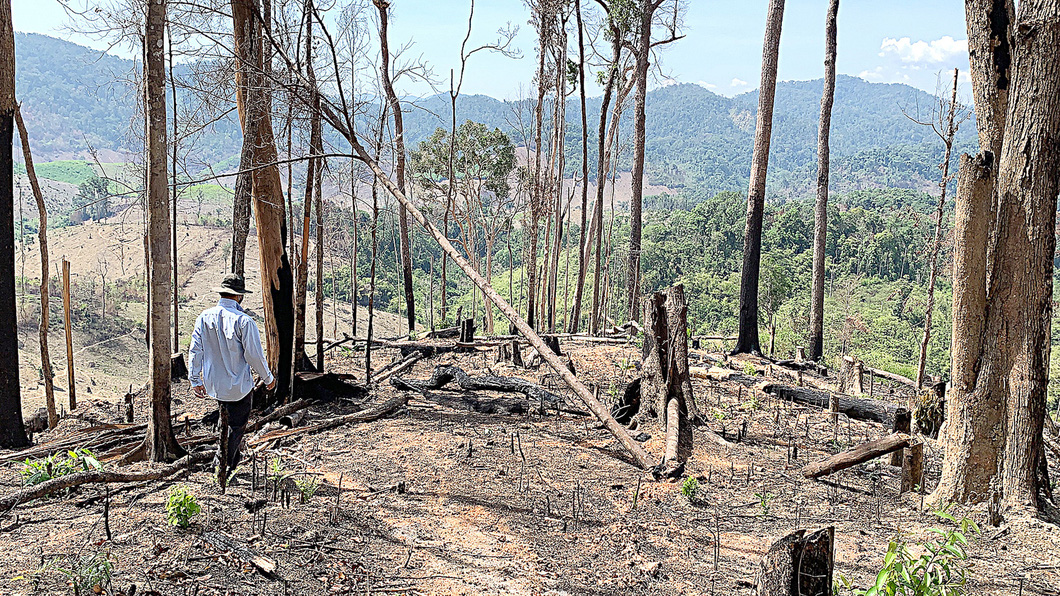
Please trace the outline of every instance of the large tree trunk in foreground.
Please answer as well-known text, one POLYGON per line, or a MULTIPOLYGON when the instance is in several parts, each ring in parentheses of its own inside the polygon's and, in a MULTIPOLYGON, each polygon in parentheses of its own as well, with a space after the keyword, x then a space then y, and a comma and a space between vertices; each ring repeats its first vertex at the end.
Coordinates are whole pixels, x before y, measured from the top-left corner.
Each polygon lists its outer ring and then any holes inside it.
MULTIPOLYGON (((392 84, 390 69, 390 55, 388 47, 388 10, 391 3, 387 0, 373 0, 379 12, 381 54, 380 75, 394 121, 395 165, 394 173, 398 189, 403 193, 405 192, 405 171, 406 167, 405 146, 403 134, 403 118, 400 103, 392 84)), ((400 257, 407 314, 408 330, 411 332, 415 330, 415 300, 413 286, 411 252, 407 211, 402 207, 398 207, 398 216, 400 243, 400 257)))
POLYGON ((294 320, 293 311, 293 277, 286 249, 287 230, 284 200, 277 160, 277 154, 270 113, 266 110, 267 100, 265 81, 261 81, 261 45, 260 24, 255 19, 258 3, 254 0, 231 0, 237 62, 236 78, 237 104, 245 136, 249 130, 248 121, 256 121, 256 140, 254 144, 254 172, 252 176, 252 193, 259 246, 266 345, 269 365, 277 377, 276 400, 285 402, 290 390, 292 374, 291 361, 294 320), (243 81, 243 63, 251 65, 245 70, 255 75, 248 80, 243 81))
POLYGON ((812 290, 810 312, 809 358, 814 361, 819 361, 823 355, 823 338, 827 213, 827 206, 829 186, 830 147, 829 143, 831 115, 834 101, 836 69, 837 39, 837 14, 840 0, 830 0, 826 21, 826 47, 824 85, 821 103, 818 140, 818 162, 817 195, 815 208, 814 245, 812 272, 812 290))
POLYGON ((1012 0, 965 0, 969 46, 970 73, 981 153, 975 158, 965 155, 960 158, 955 205, 953 287, 953 326, 951 344, 951 388, 941 435, 944 452, 940 482, 931 498, 935 503, 958 502, 978 502, 988 499, 991 489, 990 479, 999 471, 1004 438, 1004 401, 1001 386, 989 386, 1001 381, 979 381, 987 307, 988 244, 993 233, 993 222, 996 213, 994 187, 1004 134, 1011 73, 1011 22, 1014 12, 1012 0))
POLYGON ((145 43, 147 48, 145 69, 146 89, 148 168, 147 189, 150 262, 149 281, 151 312, 150 352, 151 372, 151 411, 144 445, 146 458, 153 462, 174 461, 186 453, 176 440, 171 425, 171 374, 170 309, 171 233, 167 174, 166 111, 165 77, 163 49, 163 35, 166 17, 166 3, 162 0, 148 3, 145 43))
POLYGON ((37 205, 39 218, 39 236, 41 259, 41 284, 40 289, 41 311, 39 329, 39 344, 41 355, 41 367, 44 380, 46 404, 48 415, 48 429, 55 428, 58 422, 54 393, 54 380, 48 345, 49 315, 49 284, 50 278, 47 236, 47 212, 43 196, 36 175, 27 131, 19 109, 16 107, 15 118, 20 137, 26 170, 37 205))
POLYGON ((764 42, 756 128, 751 168, 751 178, 748 196, 741 279, 738 339, 733 353, 761 353, 758 328, 758 293, 766 179, 770 146, 779 49, 785 0, 770 0, 768 11, 764 42))
POLYGON ((0 319, 0 448, 20 448, 30 444, 23 423, 20 393, 15 291, 14 232, 13 136, 15 125, 14 120, 16 108, 15 93, 15 62, 10 0, 0 0, 0 311, 3 315, 0 319))
POLYGON ((1060 0, 1021 1, 1013 41, 1011 90, 995 190, 998 204, 996 242, 989 264, 988 309, 983 374, 987 380, 998 377, 1007 391, 1006 444, 1003 459, 1002 489, 1007 506, 1033 510, 1040 508, 1040 491, 1049 491, 1048 479, 1042 476, 1044 452, 1042 440, 1049 372, 1057 195, 1060 190, 1060 58, 1060 0))

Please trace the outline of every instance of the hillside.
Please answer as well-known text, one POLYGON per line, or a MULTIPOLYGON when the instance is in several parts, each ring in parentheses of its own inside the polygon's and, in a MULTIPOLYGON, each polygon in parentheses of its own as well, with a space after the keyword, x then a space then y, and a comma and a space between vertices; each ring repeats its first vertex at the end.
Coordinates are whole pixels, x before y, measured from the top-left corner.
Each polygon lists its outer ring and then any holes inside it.
MULTIPOLYGON (((120 161, 112 156, 134 152, 138 144, 134 130, 135 93, 132 84, 136 63, 37 33, 16 35, 18 95, 23 104, 34 148, 40 162, 86 156, 89 145, 104 153, 104 161, 120 161)), ((660 88, 648 93, 647 153, 650 182, 682 191, 692 199, 701 199, 725 190, 744 190, 748 176, 757 104, 757 91, 727 99, 695 84, 679 84, 660 88)), ((836 192, 884 186, 928 190, 935 182, 941 145, 932 131, 911 121, 902 112, 931 106, 932 96, 907 85, 870 83, 852 76, 838 77, 832 128, 833 181, 836 192)), ((771 157, 770 190, 774 196, 789 197, 804 195, 816 173, 816 141, 821 81, 786 81, 778 84, 771 157)), ((196 136, 196 161, 232 166, 241 137, 231 114, 196 136)), ((448 126, 451 111, 447 94, 410 100, 405 123, 410 148, 441 126, 448 126)), ((503 101, 480 95, 464 95, 457 105, 458 120, 477 120, 515 134, 519 102, 503 101)), ((568 107, 568 172, 580 171, 579 115, 576 97, 568 107)), ((958 134, 958 146, 965 150, 975 142, 974 122, 968 122, 958 134)), ((588 107, 590 124, 598 120, 601 98, 591 98, 588 107)), ((623 124, 623 134, 630 137, 632 124, 627 116, 623 124)), ((346 144, 332 133, 330 140, 339 148, 346 144)), ((620 163, 628 168, 628 150, 620 163)), ((194 101, 182 92, 181 101, 194 101)))

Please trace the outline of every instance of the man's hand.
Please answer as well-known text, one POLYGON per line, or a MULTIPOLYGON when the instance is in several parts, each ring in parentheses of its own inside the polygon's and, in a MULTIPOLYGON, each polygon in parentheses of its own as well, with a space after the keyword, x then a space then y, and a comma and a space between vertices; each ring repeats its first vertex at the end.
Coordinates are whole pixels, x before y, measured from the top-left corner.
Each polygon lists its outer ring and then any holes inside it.
POLYGON ((266 385, 266 389, 270 391, 274 390, 276 388, 277 382, 276 378, 274 377, 272 382, 270 384, 266 385))
POLYGON ((192 387, 194 393, 196 397, 203 398, 207 398, 208 396, 207 392, 204 385, 198 385, 192 387))

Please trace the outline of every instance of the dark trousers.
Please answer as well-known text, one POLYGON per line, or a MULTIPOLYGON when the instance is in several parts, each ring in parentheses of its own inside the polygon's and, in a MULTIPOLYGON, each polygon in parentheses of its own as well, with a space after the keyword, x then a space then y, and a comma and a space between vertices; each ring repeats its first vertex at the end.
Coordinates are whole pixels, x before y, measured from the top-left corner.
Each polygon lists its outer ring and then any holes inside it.
MULTIPOLYGON (((241 458, 240 449, 242 440, 252 407, 252 391, 238 401, 232 402, 218 401, 219 407, 224 409, 227 414, 229 426, 227 451, 228 455, 227 473, 231 474, 235 469, 241 458)), ((220 462, 220 445, 218 453, 215 457, 214 462, 215 468, 220 462)))

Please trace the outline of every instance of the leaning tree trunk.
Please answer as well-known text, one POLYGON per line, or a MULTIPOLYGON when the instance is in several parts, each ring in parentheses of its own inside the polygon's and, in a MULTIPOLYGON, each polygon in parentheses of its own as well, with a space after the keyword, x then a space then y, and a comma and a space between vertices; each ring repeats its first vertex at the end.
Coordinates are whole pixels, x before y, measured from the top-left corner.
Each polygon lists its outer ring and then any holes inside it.
POLYGON ((751 178, 748 196, 741 280, 738 339, 733 353, 761 353, 758 329, 758 293, 761 253, 761 240, 763 223, 766 177, 768 164, 780 40, 785 0, 770 0, 768 11, 764 42, 756 128, 751 169, 751 178))
POLYGON ((269 365, 277 377, 276 401, 285 401, 289 393, 292 374, 291 361, 294 320, 293 309, 293 276, 286 249, 287 231, 286 216, 271 118, 267 105, 266 81, 260 76, 262 48, 260 25, 255 18, 258 8, 256 0, 231 0, 236 58, 236 99, 245 138, 250 131, 247 122, 256 122, 252 182, 252 193, 259 246, 266 345, 269 365), (246 70, 253 75, 244 80, 242 64, 250 65, 246 70))
POLYGON ((932 319, 935 300, 934 295, 938 272, 938 254, 940 250, 946 193, 950 178, 950 162, 956 127, 955 119, 957 106, 958 73, 955 68, 953 87, 947 120, 944 157, 942 165, 942 176, 940 184, 940 197, 937 209, 935 227, 929 260, 930 272, 924 330, 920 347, 916 383, 918 389, 923 387, 928 347, 930 339, 932 319))
POLYGON ((41 269, 42 273, 40 290, 41 310, 39 330, 39 338, 42 374, 44 379, 46 404, 48 415, 48 429, 55 428, 58 422, 54 393, 54 380, 48 345, 49 313, 49 284, 50 278, 47 236, 47 212, 43 195, 36 176, 26 128, 18 107, 16 106, 15 119, 19 132, 27 175, 37 204, 39 217, 39 238, 41 257, 41 269))
POLYGON ((14 41, 10 0, 0 0, 0 313, 4 313, 0 320, 0 447, 11 449, 29 445, 22 418, 18 362, 18 342, 15 299, 13 145, 14 119, 17 106, 15 98, 15 70, 14 41))
POLYGON ((174 461, 186 453, 177 442, 171 426, 171 377, 170 308, 171 235, 167 172, 165 67, 162 47, 167 8, 164 0, 148 3, 145 42, 147 48, 145 69, 146 91, 145 104, 148 116, 148 169, 147 188, 148 210, 148 231, 150 255, 149 283, 151 312, 150 357, 151 367, 151 410, 144 447, 144 456, 152 462, 174 461))
POLYGON ((687 306, 682 285, 676 285, 663 292, 657 292, 644 298, 645 332, 641 407, 647 406, 649 414, 657 415, 665 432, 666 444, 663 463, 674 466, 684 462, 692 451, 692 437, 689 413, 695 408, 688 366, 687 349, 687 306))
POLYGON ((812 288, 810 322, 809 357, 812 361, 819 361, 823 355, 823 338, 827 213, 827 206, 829 186, 830 132, 830 124, 835 92, 837 42, 837 17, 839 0, 830 0, 826 21, 826 47, 824 85, 821 103, 818 142, 818 163, 817 196, 815 208, 814 245, 812 272, 812 288))
MULTIPOLYGON (((403 193, 405 192, 405 171, 406 167, 405 148, 403 133, 403 118, 400 103, 392 84, 390 69, 390 56, 388 48, 388 10, 391 3, 387 0, 373 0, 379 12, 380 24, 380 55, 381 59, 380 70, 381 79, 394 121, 395 167, 394 175, 398 189, 403 193)), ((415 301, 413 285, 411 253, 407 210, 399 205, 398 214, 401 265, 409 331, 415 331, 415 301)))
POLYGON ((1004 400, 1001 386, 989 386, 999 380, 980 380, 981 359, 986 350, 983 342, 987 311, 987 248, 993 233, 992 227, 996 211, 994 189, 1004 132, 1011 74, 1011 20, 1015 12, 1011 0, 965 0, 969 45, 970 73, 981 153, 975 158, 965 155, 960 158, 955 205, 953 275, 953 324, 951 344, 951 386, 941 438, 944 452, 940 481, 931 498, 932 502, 981 502, 990 496, 992 479, 999 470, 1004 438, 1004 400))

